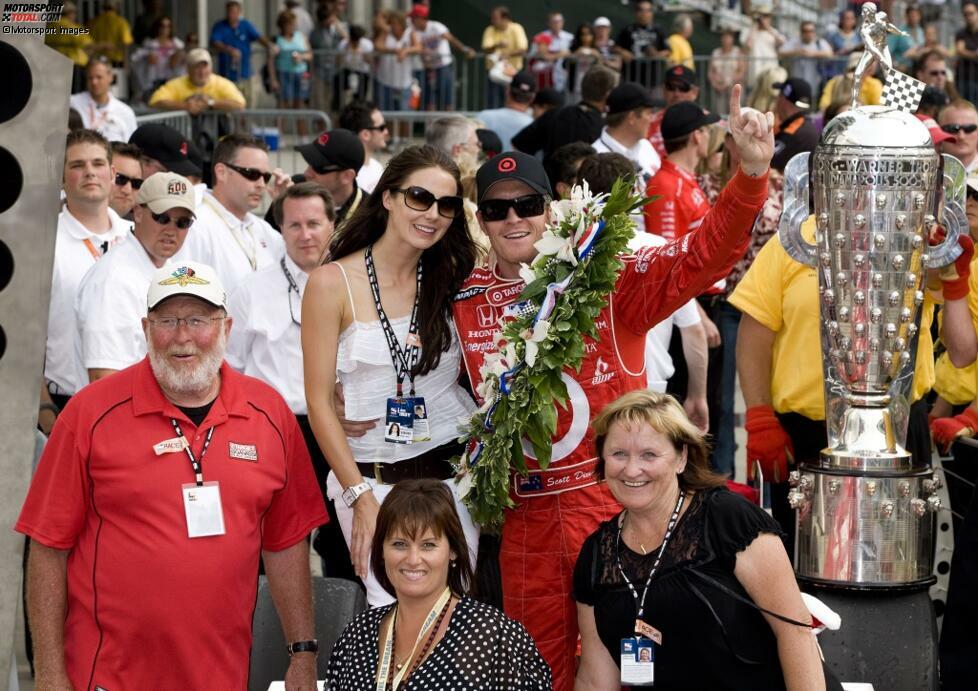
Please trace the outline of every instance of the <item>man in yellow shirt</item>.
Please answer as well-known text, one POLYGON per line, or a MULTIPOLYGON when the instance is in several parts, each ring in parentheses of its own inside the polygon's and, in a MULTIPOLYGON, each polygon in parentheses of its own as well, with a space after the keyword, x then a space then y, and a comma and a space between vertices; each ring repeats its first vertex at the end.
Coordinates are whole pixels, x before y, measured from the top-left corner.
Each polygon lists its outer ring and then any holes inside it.
POLYGON ((524 28, 512 20, 509 9, 504 6, 497 6, 490 13, 490 24, 484 31, 481 45, 483 52, 490 56, 487 60, 487 68, 490 73, 487 78, 486 109, 503 107, 507 83, 493 80, 512 76, 523 68, 523 58, 528 50, 528 41, 524 28))
POLYGON ((85 78, 83 69, 89 61, 92 43, 92 39, 85 27, 77 23, 77 8, 73 2, 65 2, 62 11, 62 15, 57 21, 49 23, 47 28, 53 32, 45 35, 45 44, 72 60, 73 64, 72 94, 84 88, 85 78))
MULTIPOLYGON (((794 514, 787 503, 788 462, 814 461, 827 443, 821 341, 818 279, 816 269, 796 262, 787 254, 776 234, 766 243, 728 301, 743 313, 737 340, 738 373, 747 410, 746 417, 748 468, 758 459, 766 480, 774 482, 771 493, 773 513, 793 541, 794 514)), ((935 296, 928 290, 921 318, 912 391, 907 447, 915 456, 923 455, 929 463, 931 446, 925 396, 934 384, 934 353, 930 327, 934 317, 935 296)), ((960 281, 943 282, 945 304, 941 338, 954 362, 965 363, 976 358, 976 337, 968 307, 967 292, 960 294, 960 281)), ((810 243, 814 236, 814 216, 803 224, 802 234, 810 243)))
POLYGON ((133 39, 128 21, 118 14, 118 0, 103 0, 101 13, 89 21, 88 25, 95 52, 106 56, 116 67, 126 65, 128 57, 127 48, 133 44, 133 39))
MULTIPOLYGON (((824 111, 831 103, 839 101, 849 103, 851 95, 852 81, 854 77, 856 67, 863 52, 858 52, 850 56, 845 74, 833 77, 826 82, 819 100, 819 110, 824 111)), ((879 105, 881 101, 883 86, 882 82, 874 76, 868 75, 862 81, 860 91, 860 105, 879 105)))
POLYGON ((151 107, 169 110, 185 110, 193 116, 210 109, 228 112, 243 109, 245 105, 245 97, 232 81, 212 73, 212 59, 207 49, 197 48, 187 54, 187 75, 170 80, 157 89, 152 95, 149 102, 151 107))
POLYGON ((693 50, 689 40, 693 33, 694 26, 691 17, 687 14, 681 13, 676 15, 673 24, 673 34, 666 39, 669 50, 668 62, 669 66, 680 64, 685 66, 691 70, 694 70, 693 50))

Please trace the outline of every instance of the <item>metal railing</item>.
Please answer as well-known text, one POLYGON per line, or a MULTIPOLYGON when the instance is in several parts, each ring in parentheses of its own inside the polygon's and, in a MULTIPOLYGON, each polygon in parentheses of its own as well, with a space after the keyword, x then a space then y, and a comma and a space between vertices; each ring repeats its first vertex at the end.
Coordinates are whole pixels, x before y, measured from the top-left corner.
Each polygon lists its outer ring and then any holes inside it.
POLYGON ((137 125, 147 124, 151 123, 164 124, 174 128, 180 132, 188 139, 193 138, 193 126, 190 114, 184 111, 150 111, 145 109, 136 116, 137 125))

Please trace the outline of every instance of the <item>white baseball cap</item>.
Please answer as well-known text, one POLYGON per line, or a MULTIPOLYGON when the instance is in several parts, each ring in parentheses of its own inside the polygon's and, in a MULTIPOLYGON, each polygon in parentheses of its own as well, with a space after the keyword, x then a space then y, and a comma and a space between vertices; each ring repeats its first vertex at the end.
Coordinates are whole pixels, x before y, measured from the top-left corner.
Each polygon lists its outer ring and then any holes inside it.
POLYGON ((606 16, 602 16, 595 19, 593 23, 593 27, 611 27, 611 22, 606 16))
POLYGON ((201 263, 185 261, 166 265, 156 270, 151 281, 147 297, 147 307, 150 312, 163 301, 171 297, 183 295, 199 298, 217 307, 227 309, 227 294, 217 274, 211 266, 201 263))
POLYGON ((186 65, 191 66, 203 62, 207 63, 208 65, 212 65, 212 59, 208 50, 204 48, 196 48, 188 51, 186 58, 186 65))
POLYGON ((158 172, 148 177, 141 186, 136 199, 136 203, 148 206, 153 213, 162 214, 173 208, 183 208, 191 213, 195 213, 196 198, 192 183, 184 177, 178 174, 170 172, 158 172))

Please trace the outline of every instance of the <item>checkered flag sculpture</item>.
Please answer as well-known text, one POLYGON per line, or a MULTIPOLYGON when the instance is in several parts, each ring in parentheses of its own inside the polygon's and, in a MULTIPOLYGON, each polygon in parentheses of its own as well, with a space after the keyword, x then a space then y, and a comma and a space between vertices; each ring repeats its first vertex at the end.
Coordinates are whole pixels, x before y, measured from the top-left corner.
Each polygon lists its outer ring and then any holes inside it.
POLYGON ((882 105, 891 107, 912 113, 916 113, 921 98, 926 85, 922 82, 895 70, 890 70, 887 76, 886 83, 883 89, 881 100, 882 105))

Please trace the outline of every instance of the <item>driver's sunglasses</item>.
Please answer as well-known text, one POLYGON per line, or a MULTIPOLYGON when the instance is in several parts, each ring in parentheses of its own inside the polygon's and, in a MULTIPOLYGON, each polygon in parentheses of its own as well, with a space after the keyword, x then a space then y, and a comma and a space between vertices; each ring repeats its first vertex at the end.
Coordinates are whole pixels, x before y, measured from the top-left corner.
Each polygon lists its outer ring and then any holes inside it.
POLYGON ((132 189, 138 191, 141 187, 143 183, 143 179, 127 176, 121 173, 116 173, 115 178, 115 186, 123 187, 128 183, 132 184, 132 189))
POLYGON ((248 180, 254 182, 262 178, 267 185, 273 176, 272 172, 257 170, 259 169, 238 166, 230 163, 224 163, 224 165, 236 172, 248 180))
POLYGON ((189 229, 195 221, 195 216, 189 216, 178 218, 171 217, 168 213, 159 214, 155 213, 150 210, 150 214, 154 221, 162 226, 166 226, 172 222, 178 229, 183 230, 189 229))
POLYGON ((525 218, 540 216, 544 213, 546 198, 544 194, 531 194, 512 199, 496 199, 484 200, 478 204, 478 209, 482 215, 483 220, 489 222, 501 221, 507 218, 510 208, 514 209, 518 217, 525 218))
POLYGON ((974 133, 978 128, 978 124, 963 124, 949 123, 941 126, 941 129, 945 132, 949 134, 955 135, 961 132, 968 134, 974 133))
POLYGON ((370 131, 385 131, 389 129, 388 125, 386 122, 379 125, 366 127, 362 128, 362 129, 370 131))
POLYGON ((406 206, 417 211, 427 211, 436 202, 438 206, 438 214, 443 217, 453 219, 460 215, 463 209, 463 199, 459 196, 448 196, 437 198, 429 191, 419 186, 413 186, 402 189, 391 189, 391 192, 399 192, 403 195, 406 206))

